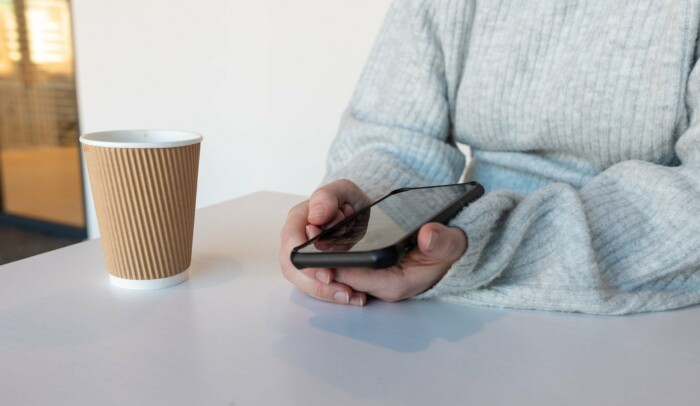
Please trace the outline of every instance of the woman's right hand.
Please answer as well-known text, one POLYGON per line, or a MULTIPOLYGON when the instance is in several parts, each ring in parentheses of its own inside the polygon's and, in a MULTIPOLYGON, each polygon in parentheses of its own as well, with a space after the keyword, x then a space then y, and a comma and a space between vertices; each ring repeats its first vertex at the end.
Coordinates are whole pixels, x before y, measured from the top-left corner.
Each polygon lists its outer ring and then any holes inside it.
POLYGON ((336 303, 362 306, 368 301, 365 292, 356 292, 350 286, 334 281, 334 271, 329 268, 308 268, 300 270, 295 268, 290 259, 290 254, 293 248, 302 244, 322 231, 370 204, 371 200, 359 187, 349 180, 338 180, 320 188, 313 193, 308 200, 297 205, 290 210, 285 223, 281 232, 281 245, 279 257, 282 272, 285 277, 305 293, 319 299, 336 303))

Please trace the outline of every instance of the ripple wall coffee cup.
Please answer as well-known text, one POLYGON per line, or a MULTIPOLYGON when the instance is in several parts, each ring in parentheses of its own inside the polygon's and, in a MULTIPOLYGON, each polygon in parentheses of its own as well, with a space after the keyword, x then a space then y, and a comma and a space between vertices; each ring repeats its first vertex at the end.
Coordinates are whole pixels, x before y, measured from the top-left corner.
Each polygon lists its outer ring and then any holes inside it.
POLYGON ((187 279, 191 258, 200 145, 203 136, 191 132, 160 130, 123 130, 89 133, 80 137, 89 175, 107 268, 112 283, 117 286, 134 289, 157 289, 176 285, 187 279))

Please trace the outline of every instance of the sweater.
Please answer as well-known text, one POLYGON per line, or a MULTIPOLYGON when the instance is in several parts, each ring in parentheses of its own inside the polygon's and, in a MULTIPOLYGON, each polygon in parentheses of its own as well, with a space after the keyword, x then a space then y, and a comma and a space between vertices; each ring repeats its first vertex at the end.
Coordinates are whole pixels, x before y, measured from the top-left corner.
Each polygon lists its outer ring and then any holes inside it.
POLYGON ((462 229, 468 237, 468 249, 439 282, 416 298, 434 298, 464 304, 613 315, 672 309, 700 303, 700 70, 697 47, 700 0, 535 0, 531 1, 395 0, 389 10, 328 155, 326 182, 347 177, 355 182, 374 199, 396 188, 458 182, 466 162, 456 143, 470 145, 474 169, 469 176, 486 186, 486 195, 460 212, 449 224, 462 229))

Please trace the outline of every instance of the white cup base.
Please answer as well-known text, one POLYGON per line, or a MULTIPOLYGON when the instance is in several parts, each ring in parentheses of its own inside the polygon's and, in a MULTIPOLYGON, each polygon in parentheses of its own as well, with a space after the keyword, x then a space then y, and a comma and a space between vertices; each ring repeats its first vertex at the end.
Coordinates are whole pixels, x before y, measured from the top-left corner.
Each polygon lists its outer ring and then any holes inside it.
POLYGON ((133 280, 121 278, 109 274, 111 284, 118 287, 127 289, 138 290, 146 290, 161 289, 177 285, 185 281, 189 276, 189 271, 185 269, 185 271, 173 276, 158 279, 144 280, 133 280))

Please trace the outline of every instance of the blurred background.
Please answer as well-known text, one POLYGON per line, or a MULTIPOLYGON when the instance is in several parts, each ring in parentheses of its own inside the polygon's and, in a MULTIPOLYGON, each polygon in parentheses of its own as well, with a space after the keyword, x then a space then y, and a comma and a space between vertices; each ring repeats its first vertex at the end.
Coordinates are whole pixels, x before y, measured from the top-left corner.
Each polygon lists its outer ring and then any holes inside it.
POLYGON ((292 2, 280 0, 201 0, 196 2, 181 0, 0 0, 0 264, 100 236, 77 138, 83 133, 108 129, 155 128, 188 130, 203 134, 197 205, 203 207, 263 189, 307 195, 318 185, 324 172, 325 156, 389 4, 389 0, 303 0, 292 2))
POLYGON ((74 71, 74 57, 69 3, 58 0, 0 0, 0 242, 0 264, 83 240, 87 235, 82 179, 78 142, 79 128, 74 71))

